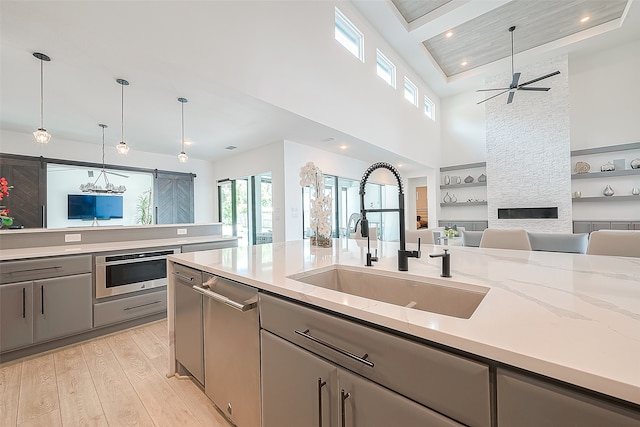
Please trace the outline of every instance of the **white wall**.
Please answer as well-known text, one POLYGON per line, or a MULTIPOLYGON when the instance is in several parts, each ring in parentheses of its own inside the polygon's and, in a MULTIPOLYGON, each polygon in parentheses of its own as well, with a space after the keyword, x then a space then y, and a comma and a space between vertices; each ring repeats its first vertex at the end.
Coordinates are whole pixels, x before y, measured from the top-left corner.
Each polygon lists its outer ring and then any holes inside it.
MULTIPOLYGON (((197 176, 194 180, 194 195, 195 223, 206 223, 214 221, 213 200, 215 194, 212 184, 211 163, 201 160, 191 159, 185 164, 179 163, 176 156, 170 156, 153 153, 136 151, 132 146, 127 156, 120 156, 113 146, 105 146, 105 164, 164 170, 196 174, 197 176)), ((33 135, 4 130, 0 131, 2 144, 0 149, 2 153, 32 156, 41 156, 49 158, 97 163, 102 163, 101 130, 96 125, 96 140, 100 143, 90 143, 60 139, 53 136, 50 142, 45 145, 38 144, 33 140, 33 135)))

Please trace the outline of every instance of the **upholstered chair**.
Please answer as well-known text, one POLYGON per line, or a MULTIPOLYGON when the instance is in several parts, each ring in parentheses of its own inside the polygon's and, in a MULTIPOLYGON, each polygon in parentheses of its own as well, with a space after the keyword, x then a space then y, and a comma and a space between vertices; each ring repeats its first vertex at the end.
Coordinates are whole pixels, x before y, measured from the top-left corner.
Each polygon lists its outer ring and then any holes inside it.
POLYGON ((531 246, 528 235, 526 230, 522 229, 495 229, 489 228, 484 230, 480 244, 480 248, 494 248, 503 249, 526 250, 531 250, 531 246))
POLYGON ((623 256, 630 257, 640 257, 640 230, 599 230, 591 233, 588 244, 587 250, 587 254, 598 255, 623 256))
POLYGON ((462 246, 473 247, 479 247, 483 235, 483 231, 468 231, 464 230, 461 234, 462 234, 462 246))
POLYGON ((535 251, 561 252, 582 254, 586 253, 587 249, 589 235, 586 233, 573 234, 565 233, 539 233, 529 232, 528 234, 532 250, 535 251))

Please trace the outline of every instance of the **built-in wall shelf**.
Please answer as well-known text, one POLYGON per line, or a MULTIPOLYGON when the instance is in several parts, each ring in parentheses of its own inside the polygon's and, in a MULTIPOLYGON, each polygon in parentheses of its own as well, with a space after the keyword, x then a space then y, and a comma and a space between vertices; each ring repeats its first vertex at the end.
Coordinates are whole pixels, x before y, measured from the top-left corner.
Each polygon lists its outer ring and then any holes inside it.
POLYGON ((640 202, 640 195, 625 195, 623 196, 606 196, 588 197, 572 198, 573 202, 594 202, 609 201, 613 202, 620 201, 630 201, 634 200, 640 202))
POLYGON ((640 169, 625 169, 623 170, 618 170, 603 172, 584 173, 580 174, 575 173, 571 175, 571 179, 601 178, 622 176, 635 175, 640 175, 640 169))
POLYGON ((441 208, 442 207, 450 207, 471 206, 480 206, 487 205, 487 201, 481 201, 477 202, 465 202, 445 203, 440 203, 441 208))
POLYGON ((458 170, 462 170, 466 169, 477 168, 486 167, 486 162, 477 162, 479 163, 474 163, 468 164, 458 165, 443 167, 440 168, 440 172, 444 172, 458 170))
POLYGON ((571 151, 571 156, 579 156, 596 154, 612 152, 632 150, 640 149, 640 141, 635 143, 621 144, 618 145, 599 147, 587 149, 575 150, 571 151))
POLYGON ((486 182, 473 182, 471 183, 450 184, 448 185, 440 185, 440 189, 461 188, 473 187, 486 186, 486 182))

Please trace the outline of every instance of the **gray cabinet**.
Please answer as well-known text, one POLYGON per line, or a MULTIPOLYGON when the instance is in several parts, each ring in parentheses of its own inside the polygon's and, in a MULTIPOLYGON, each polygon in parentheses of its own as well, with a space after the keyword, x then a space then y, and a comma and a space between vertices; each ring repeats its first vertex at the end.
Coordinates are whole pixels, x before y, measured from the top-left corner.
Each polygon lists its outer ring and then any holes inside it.
POLYGON ((491 426, 490 405, 490 375, 488 365, 381 331, 349 320, 261 293, 260 300, 260 312, 262 328, 337 365, 352 371, 414 401, 461 423, 472 426, 487 427, 491 426), (356 355, 361 359, 348 356, 345 352, 356 355), (317 339, 329 344, 320 344, 317 339))
POLYGON ((45 227, 45 219, 44 212, 46 208, 46 163, 40 159, 31 157, 7 155, 3 153, 0 157, 0 175, 6 178, 9 184, 14 187, 10 192, 10 197, 3 199, 1 204, 9 209, 12 217, 14 217, 14 225, 21 225, 27 228, 40 228, 45 227))
POLYGON ((262 355, 262 365, 263 427, 274 427, 298 425, 328 427, 364 427, 415 426, 452 427, 461 425, 373 382, 334 365, 262 329, 261 335, 262 355))
POLYGON ((94 326, 97 327, 123 322, 142 317, 158 313, 166 312, 167 308, 167 293, 166 289, 160 289, 151 292, 94 304, 94 326))
POLYGON ((176 361, 182 365, 196 380, 203 384, 205 380, 204 376, 203 325, 203 295, 192 288, 193 285, 202 286, 202 273, 197 270, 177 264, 173 264, 173 268, 175 311, 174 329, 175 353, 176 361))
POLYGON ((9 350, 22 347, 33 343, 33 330, 32 326, 33 310, 33 287, 31 281, 0 285, 0 353, 9 350))
POLYGON ((92 273, 91 256, 70 256, 5 262, 1 264, 0 285, 0 353, 7 351, 92 329, 92 273))
POLYGON ((640 426, 640 414, 624 407, 577 391, 508 370, 499 368, 497 376, 497 392, 498 426, 503 427, 537 427, 541 426, 552 427, 576 426, 587 427, 615 426, 620 427, 640 426))

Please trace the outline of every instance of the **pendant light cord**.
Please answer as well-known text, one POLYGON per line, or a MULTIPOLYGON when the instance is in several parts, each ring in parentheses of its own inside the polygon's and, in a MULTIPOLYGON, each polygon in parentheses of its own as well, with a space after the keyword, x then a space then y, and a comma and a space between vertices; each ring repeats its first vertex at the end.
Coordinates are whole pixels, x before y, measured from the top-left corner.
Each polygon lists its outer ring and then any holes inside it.
POLYGON ((44 128, 43 123, 43 61, 41 58, 40 62, 41 68, 41 91, 40 102, 41 100, 40 107, 40 112, 41 124, 40 129, 44 128))
MULTIPOLYGON (((513 31, 511 31, 511 53, 512 77, 514 73, 514 38, 513 31)), ((514 29, 515 31, 515 28, 514 29)))
POLYGON ((121 141, 125 142, 124 141, 124 84, 121 84, 121 141))
POLYGON ((181 130, 181 151, 184 152, 184 102, 181 102, 182 119, 181 130))

